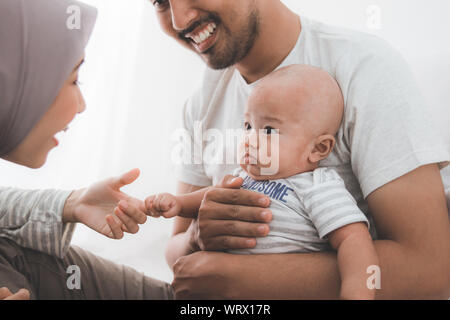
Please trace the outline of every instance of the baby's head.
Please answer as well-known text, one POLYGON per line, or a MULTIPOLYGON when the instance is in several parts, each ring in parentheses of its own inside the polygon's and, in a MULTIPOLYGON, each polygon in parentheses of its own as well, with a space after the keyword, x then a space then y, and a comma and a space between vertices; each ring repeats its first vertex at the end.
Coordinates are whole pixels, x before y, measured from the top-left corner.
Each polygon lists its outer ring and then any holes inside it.
POLYGON ((269 180, 285 178, 301 173, 316 169, 320 161, 326 158, 331 152, 335 144, 335 136, 340 126, 343 115, 344 107, 343 97, 338 84, 327 72, 318 68, 304 65, 292 65, 280 69, 263 78, 252 91, 247 104, 245 116, 245 125, 246 135, 244 153, 241 166, 254 180, 269 180), (268 157, 271 161, 262 161, 263 156, 268 157))

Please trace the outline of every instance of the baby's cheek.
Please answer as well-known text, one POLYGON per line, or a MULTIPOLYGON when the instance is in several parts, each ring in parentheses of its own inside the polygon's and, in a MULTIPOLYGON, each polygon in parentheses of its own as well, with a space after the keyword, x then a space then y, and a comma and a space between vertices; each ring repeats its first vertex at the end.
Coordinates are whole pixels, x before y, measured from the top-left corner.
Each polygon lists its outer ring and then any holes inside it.
POLYGON ((288 169, 294 167, 297 163, 300 157, 295 147, 295 145, 289 143, 285 143, 281 142, 279 145, 279 147, 275 149, 273 157, 274 159, 278 158, 280 170, 287 168, 288 169))

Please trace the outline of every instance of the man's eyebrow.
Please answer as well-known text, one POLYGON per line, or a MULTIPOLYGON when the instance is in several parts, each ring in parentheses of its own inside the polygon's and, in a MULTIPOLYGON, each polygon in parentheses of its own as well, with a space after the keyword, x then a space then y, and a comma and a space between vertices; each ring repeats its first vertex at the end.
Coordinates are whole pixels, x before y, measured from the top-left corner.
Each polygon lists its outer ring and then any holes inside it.
POLYGON ((73 72, 76 72, 81 66, 85 61, 85 59, 84 59, 74 68, 73 72))

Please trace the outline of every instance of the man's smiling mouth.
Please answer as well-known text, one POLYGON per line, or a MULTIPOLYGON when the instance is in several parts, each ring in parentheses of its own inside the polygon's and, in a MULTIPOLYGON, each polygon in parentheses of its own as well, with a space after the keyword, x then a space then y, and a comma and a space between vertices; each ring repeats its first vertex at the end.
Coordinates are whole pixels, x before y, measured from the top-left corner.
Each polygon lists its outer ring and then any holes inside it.
POLYGON ((185 34, 184 37, 186 40, 190 41, 197 51, 201 54, 207 52, 214 44, 216 39, 217 31, 217 23, 213 22, 208 22, 199 26, 192 31, 185 34))
POLYGON ((198 28, 192 32, 186 34, 185 37, 192 40, 195 44, 199 45, 201 44, 210 38, 214 33, 217 27, 216 23, 212 22, 209 23, 198 28))

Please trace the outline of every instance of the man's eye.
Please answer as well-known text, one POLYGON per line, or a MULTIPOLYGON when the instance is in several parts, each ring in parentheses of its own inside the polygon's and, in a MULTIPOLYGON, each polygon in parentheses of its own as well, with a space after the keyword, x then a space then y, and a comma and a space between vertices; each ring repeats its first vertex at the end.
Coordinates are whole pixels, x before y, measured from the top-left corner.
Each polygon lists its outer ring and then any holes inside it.
POLYGON ((278 134, 278 130, 273 128, 269 126, 266 126, 264 129, 264 133, 268 135, 274 134, 278 134))
POLYGON ((169 3, 169 1, 167 0, 152 0, 152 2, 154 6, 157 10, 164 10, 167 6, 169 3))
POLYGON ((245 123, 244 126, 245 130, 248 131, 252 129, 251 125, 249 123, 245 123))

